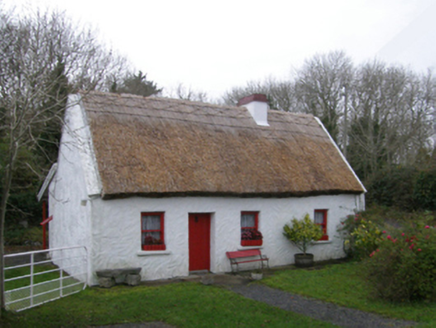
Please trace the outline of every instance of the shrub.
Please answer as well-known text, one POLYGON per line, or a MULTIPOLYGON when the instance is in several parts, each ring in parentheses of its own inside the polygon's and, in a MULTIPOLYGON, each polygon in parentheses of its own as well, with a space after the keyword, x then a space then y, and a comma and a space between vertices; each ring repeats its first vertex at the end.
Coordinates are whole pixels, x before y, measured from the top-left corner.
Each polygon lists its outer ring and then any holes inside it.
POLYGON ((366 202, 369 204, 376 204, 389 207, 393 206, 405 210, 412 210, 415 208, 413 194, 414 186, 418 170, 413 167, 390 167, 376 173, 365 185, 367 187, 368 191, 366 198, 366 202))
POLYGON ((399 231, 385 236, 377 249, 371 253, 364 263, 366 279, 374 289, 379 297, 391 301, 436 300, 436 228, 428 225, 419 224, 405 232, 399 231))
POLYGON ((420 170, 415 167, 404 167, 398 166, 396 167, 390 167, 380 171, 373 175, 371 179, 364 182, 368 190, 366 197, 367 204, 375 204, 383 206, 393 207, 408 211, 425 210, 436 211, 436 169, 420 170))
POLYGON ((321 227, 315 223, 310 219, 309 214, 306 214, 302 220, 298 220, 295 218, 291 221, 291 225, 287 224, 283 227, 283 235, 301 251, 306 254, 307 250, 313 243, 315 241, 319 240, 323 235, 321 227))
POLYGON ((5 230, 5 245, 42 245, 43 240, 42 239, 42 226, 36 227, 30 227, 26 229, 20 225, 14 225, 5 230))
POLYGON ((342 222, 343 226, 339 229, 344 235, 344 249, 347 255, 352 258, 362 259, 367 257, 370 253, 374 251, 382 241, 383 230, 378 225, 371 220, 365 219, 360 213, 348 216, 346 220, 342 222))
POLYGON ((419 209, 430 210, 436 210, 436 171, 434 170, 432 171, 421 171, 415 181, 413 192, 413 199, 415 204, 419 204, 419 209))

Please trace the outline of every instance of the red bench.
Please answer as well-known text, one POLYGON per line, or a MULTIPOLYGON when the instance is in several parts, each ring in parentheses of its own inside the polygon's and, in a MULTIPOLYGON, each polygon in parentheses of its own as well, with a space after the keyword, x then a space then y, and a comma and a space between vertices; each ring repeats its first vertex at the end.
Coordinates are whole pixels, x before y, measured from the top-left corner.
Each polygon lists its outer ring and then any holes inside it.
POLYGON ((263 270, 263 262, 266 261, 267 263, 267 267, 269 267, 269 262, 268 264, 269 259, 266 255, 262 255, 260 250, 258 249, 252 249, 248 250, 245 250, 229 252, 226 252, 226 254, 229 259, 231 264, 232 272, 235 272, 234 267, 236 267, 236 271, 238 271, 239 267, 237 266, 242 263, 259 262, 260 260, 263 270))

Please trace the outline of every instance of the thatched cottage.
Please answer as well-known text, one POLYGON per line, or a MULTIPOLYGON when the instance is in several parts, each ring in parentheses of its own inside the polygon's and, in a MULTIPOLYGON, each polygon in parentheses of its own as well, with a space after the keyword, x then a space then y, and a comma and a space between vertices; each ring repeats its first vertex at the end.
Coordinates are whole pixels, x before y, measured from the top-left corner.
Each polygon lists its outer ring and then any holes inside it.
POLYGON ((49 225, 50 247, 86 245, 90 254, 89 268, 91 285, 96 282, 95 270, 129 267, 142 267, 141 279, 148 280, 185 276, 194 271, 229 272, 231 267, 225 252, 259 247, 270 259, 271 267, 293 263, 293 255, 296 251, 282 234, 282 227, 294 217, 301 218, 307 213, 324 228, 324 236, 311 250, 317 261, 344 256, 341 240, 335 231, 342 218, 356 210, 363 209, 365 189, 319 120, 313 116, 269 110, 265 95, 254 95, 242 99, 238 107, 216 105, 172 99, 94 92, 69 96, 57 166, 49 181, 49 213, 53 218, 49 225), (258 231, 264 238, 251 240, 242 236, 247 231, 258 231))

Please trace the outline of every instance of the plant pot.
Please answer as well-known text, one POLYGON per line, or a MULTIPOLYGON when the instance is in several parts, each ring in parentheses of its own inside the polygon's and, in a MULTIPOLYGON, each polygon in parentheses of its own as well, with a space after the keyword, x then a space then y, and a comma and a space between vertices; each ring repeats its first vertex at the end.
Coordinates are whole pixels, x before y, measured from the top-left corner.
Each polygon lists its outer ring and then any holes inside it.
POLYGON ((307 254, 299 253, 294 255, 295 262, 295 266, 300 267, 309 267, 313 266, 314 261, 314 257, 313 254, 307 254))
POLYGON ((263 273, 258 273, 252 272, 251 275, 252 279, 255 280, 261 280, 263 277, 263 273))
POLYGON ((261 246, 262 244, 262 240, 241 240, 241 245, 244 246, 261 246))
POLYGON ((166 250, 166 246, 165 244, 162 244, 158 245, 142 245, 142 250, 166 250))

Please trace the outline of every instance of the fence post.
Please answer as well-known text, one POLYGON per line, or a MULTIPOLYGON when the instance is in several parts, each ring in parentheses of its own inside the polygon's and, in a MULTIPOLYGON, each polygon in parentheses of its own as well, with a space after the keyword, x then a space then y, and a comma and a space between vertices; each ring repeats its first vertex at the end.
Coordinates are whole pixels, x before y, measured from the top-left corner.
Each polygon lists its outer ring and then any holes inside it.
POLYGON ((33 303, 34 287, 33 289, 34 281, 34 253, 31 253, 30 269, 30 306, 33 306, 34 301, 33 303))

